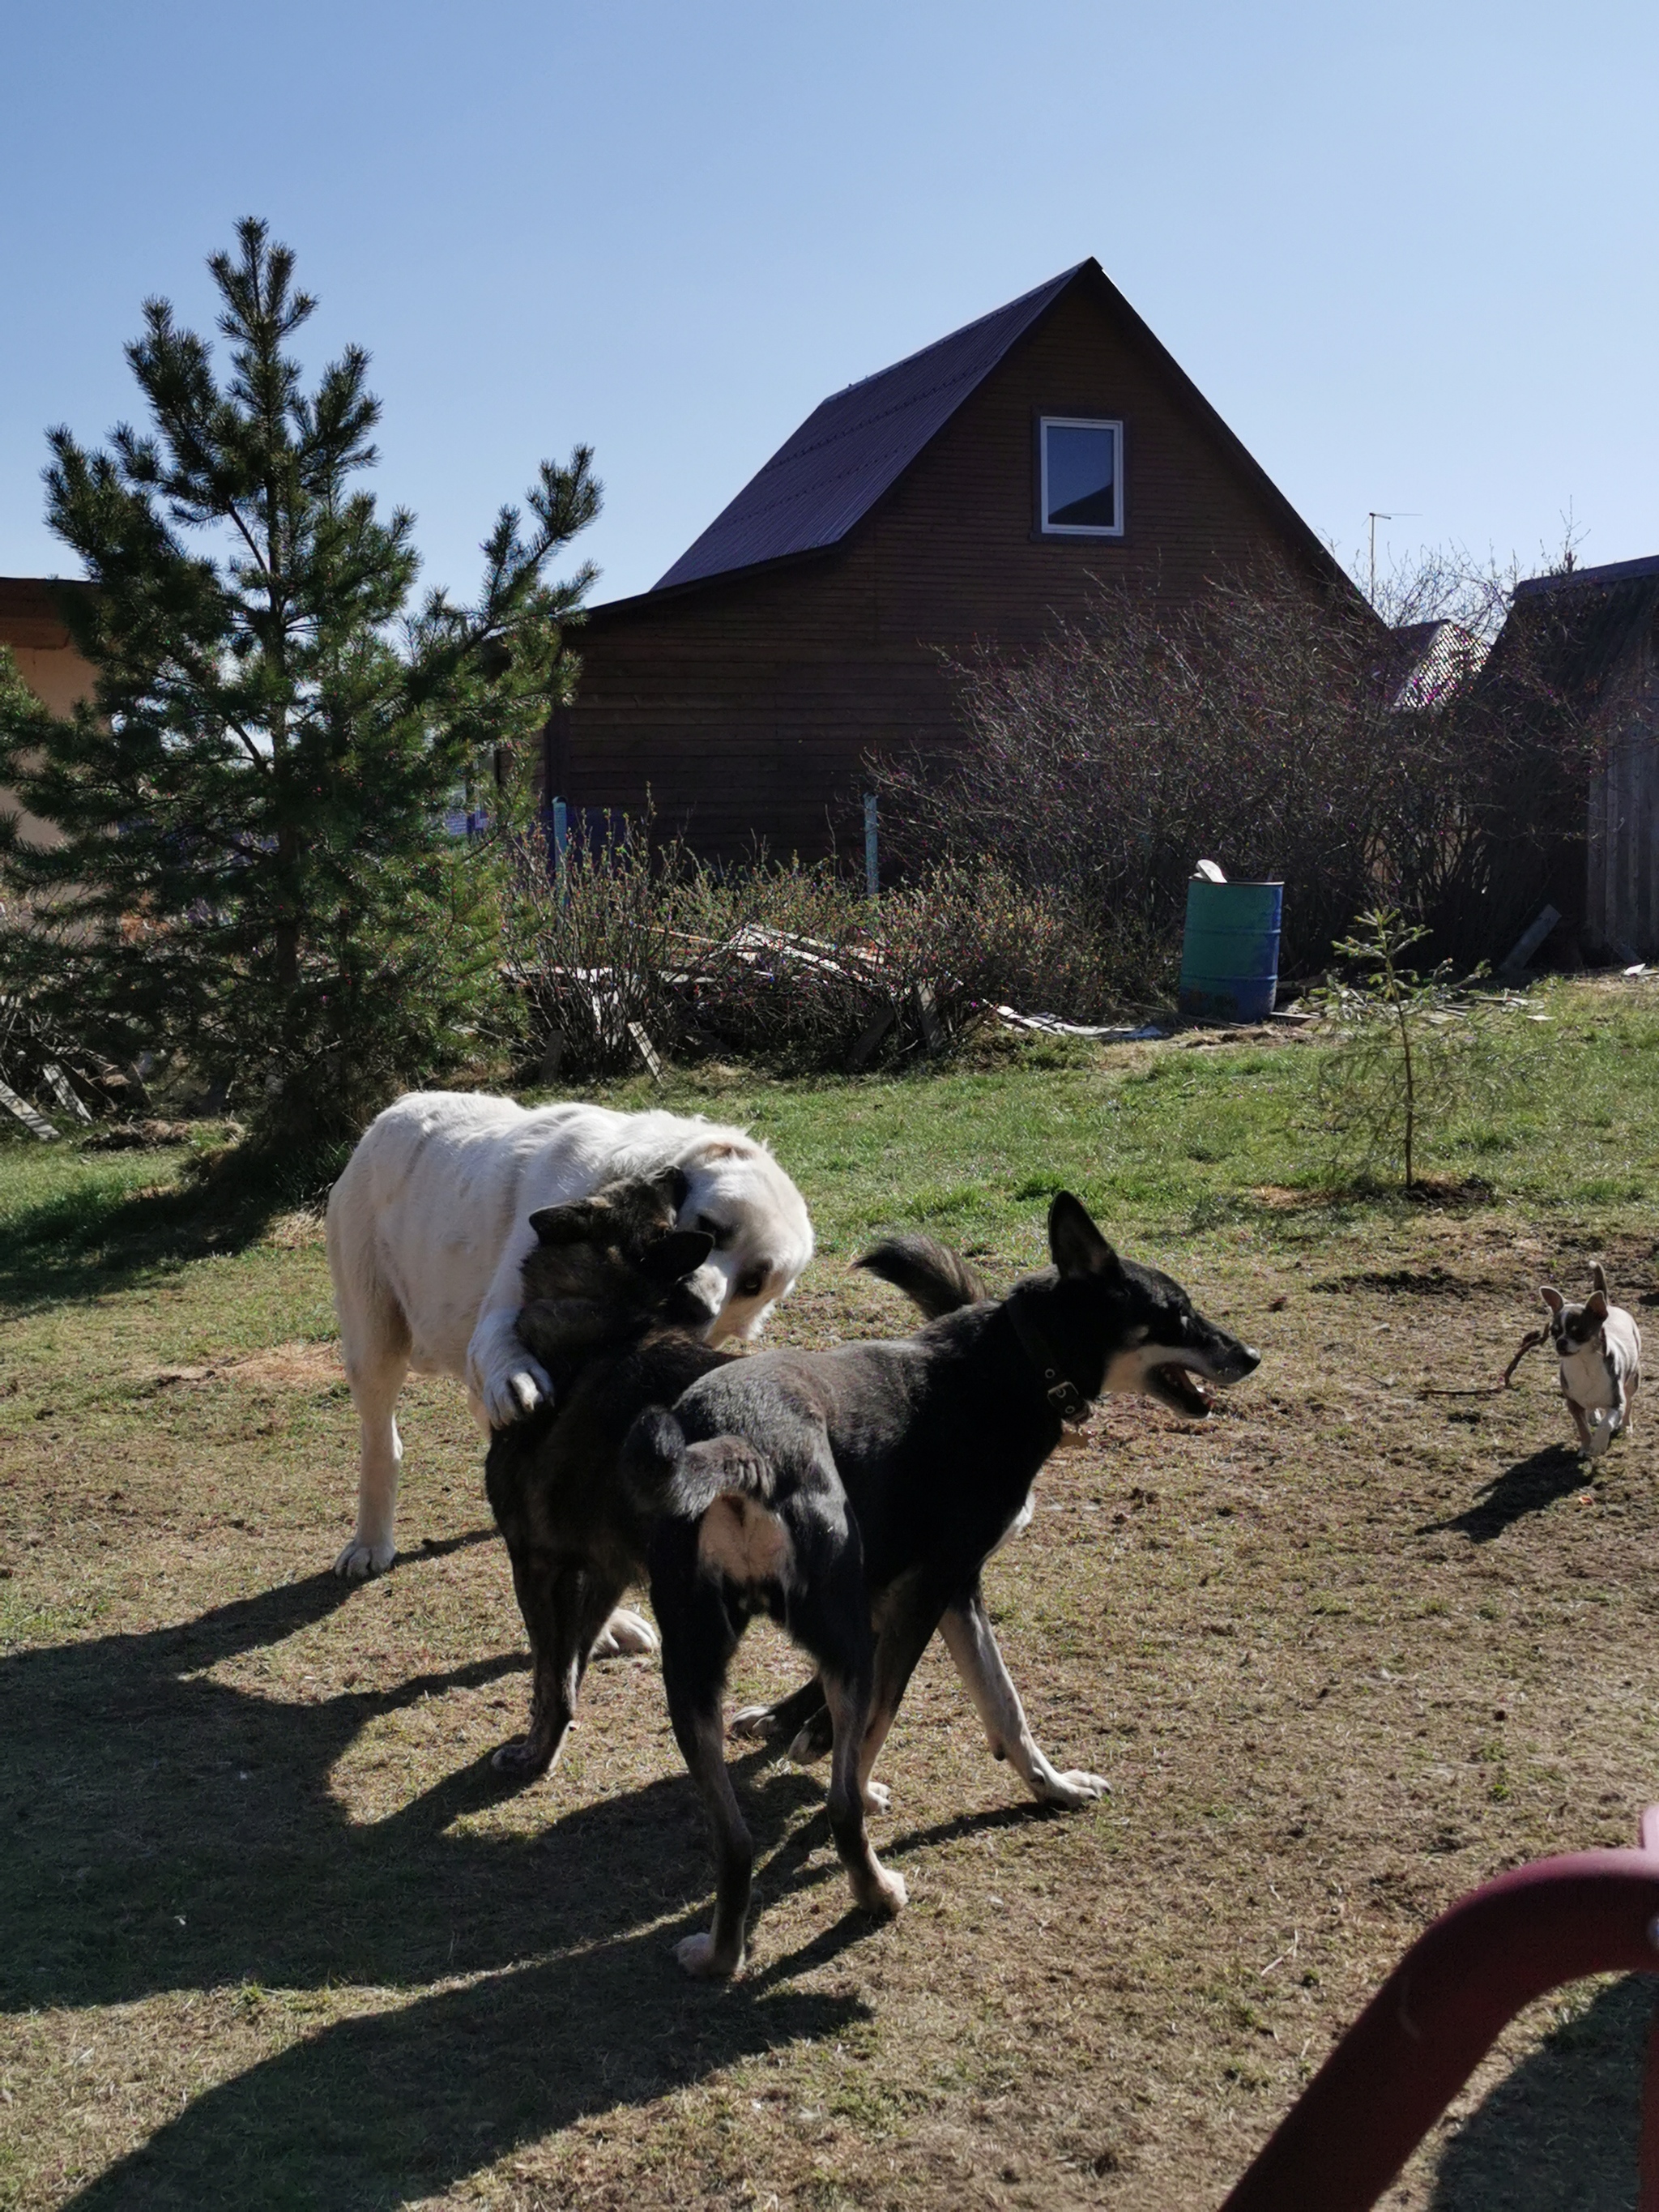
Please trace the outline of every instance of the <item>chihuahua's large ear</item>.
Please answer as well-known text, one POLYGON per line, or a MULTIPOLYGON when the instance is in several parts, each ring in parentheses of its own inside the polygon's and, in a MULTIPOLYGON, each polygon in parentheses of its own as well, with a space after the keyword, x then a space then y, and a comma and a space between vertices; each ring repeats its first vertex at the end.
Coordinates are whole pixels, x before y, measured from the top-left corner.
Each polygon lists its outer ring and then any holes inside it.
POLYGON ((649 1280, 666 1286, 674 1284, 702 1266, 714 1249, 714 1238, 704 1231, 676 1231, 657 1241, 642 1256, 638 1265, 649 1280))
POLYGON ((1562 1310, 1565 1302, 1561 1293, 1552 1285, 1540 1286, 1539 1293, 1541 1300, 1553 1314, 1559 1315, 1562 1310))
POLYGON ((653 1187, 665 1194, 677 1217, 688 1200, 690 1192, 690 1178, 681 1167, 672 1164, 652 1178, 653 1187))
POLYGON ((1062 1191, 1054 1196, 1048 1214, 1048 1240, 1052 1257, 1062 1277, 1103 1276, 1121 1273, 1122 1267, 1116 1253, 1095 1224, 1085 1207, 1073 1194, 1062 1191))
POLYGON ((1605 1298, 1609 1296, 1607 1282, 1601 1264, 1598 1261, 1592 1264, 1592 1279, 1595 1291, 1605 1298))
POLYGON ((590 1199, 538 1209, 528 1218, 540 1243, 546 1246, 563 1246, 588 1240, 610 1209, 605 1200, 590 1199))
POLYGON ((1599 1322, 1605 1322, 1607 1316, 1609 1304, 1605 1290, 1598 1287, 1585 1303, 1585 1311, 1599 1322))

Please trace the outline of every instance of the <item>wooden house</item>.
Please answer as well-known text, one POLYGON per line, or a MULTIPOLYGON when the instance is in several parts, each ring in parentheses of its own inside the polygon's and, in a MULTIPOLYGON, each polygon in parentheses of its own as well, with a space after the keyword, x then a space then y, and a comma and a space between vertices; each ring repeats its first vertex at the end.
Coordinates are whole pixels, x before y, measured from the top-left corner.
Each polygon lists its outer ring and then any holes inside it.
POLYGON ((856 847, 860 762, 872 751, 947 744, 958 736, 945 658, 985 646, 1006 653, 1030 650, 1059 618, 1081 613, 1099 579, 1170 595, 1195 595, 1213 578, 1269 563, 1306 576, 1311 587, 1352 590, 1334 560, 1091 258, 990 314, 823 402, 649 592, 592 609, 578 641, 585 665, 576 698, 548 730, 544 789, 577 810, 654 810, 704 853, 732 857, 763 839, 775 853, 856 847))
MULTIPOLYGON (((65 589, 82 588, 37 578, 0 578, 0 647, 9 647, 22 679, 55 714, 66 715, 76 701, 92 695, 95 672, 76 648, 61 611, 61 595, 65 589)), ((57 842, 60 834, 53 825, 24 813, 20 824, 21 835, 33 842, 57 842)), ((0 812, 15 812, 16 800, 11 793, 0 789, 0 812)))
POLYGON ((1589 730, 1597 750, 1582 829, 1574 824, 1561 893, 1553 897, 1567 922, 1564 938, 1577 929, 1589 958, 1659 959, 1659 556, 1528 580, 1517 586, 1508 619, 1487 665, 1501 673, 1506 663, 1525 655, 1534 684, 1548 702, 1536 726, 1540 743, 1552 742, 1552 712, 1589 730))

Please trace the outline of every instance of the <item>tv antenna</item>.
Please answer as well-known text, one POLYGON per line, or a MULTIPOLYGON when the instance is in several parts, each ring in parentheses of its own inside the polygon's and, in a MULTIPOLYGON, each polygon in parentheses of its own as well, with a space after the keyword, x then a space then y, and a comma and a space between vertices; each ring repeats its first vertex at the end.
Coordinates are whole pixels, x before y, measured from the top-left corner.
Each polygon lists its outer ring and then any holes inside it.
POLYGON ((1419 511, 1368 511, 1370 536, 1369 597, 1374 606, 1376 598, 1376 524, 1378 520, 1418 519, 1419 511))

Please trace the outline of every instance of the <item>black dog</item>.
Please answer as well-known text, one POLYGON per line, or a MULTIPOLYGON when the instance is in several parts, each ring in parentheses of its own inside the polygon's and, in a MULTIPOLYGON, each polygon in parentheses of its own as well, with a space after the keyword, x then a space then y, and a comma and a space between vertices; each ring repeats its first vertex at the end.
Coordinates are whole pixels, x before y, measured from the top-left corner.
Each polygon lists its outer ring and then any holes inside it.
POLYGON ((802 1751, 833 1747, 831 1821, 860 1904, 894 1911, 904 1900, 902 1884, 878 1867, 863 1832, 862 1810, 885 1802, 871 1773, 921 1653, 939 1627, 999 1758, 1007 1758, 1039 1799, 1068 1808, 1091 1801, 1107 1785, 1091 1773, 1056 1771, 1035 1742, 994 1635, 979 1588, 984 1560, 1030 1514, 1032 1481, 1062 1433, 1103 1391, 1144 1392, 1195 1420, 1208 1413, 1207 1382, 1226 1387, 1254 1371, 1260 1355, 1198 1314, 1184 1290, 1164 1275, 1119 1259, 1076 1198, 1061 1193, 1051 1206, 1048 1231, 1054 1265, 993 1304, 967 1266, 925 1238, 894 1240, 858 1263, 904 1289, 935 1318, 908 1340, 754 1355, 695 1382, 672 1411, 644 1413, 623 1447, 623 1475, 659 1522, 651 1540, 652 1596, 664 1634, 665 1673, 677 1734, 714 1822, 720 1865, 714 1929, 679 1947, 690 1972, 726 1977, 742 1965, 753 1854, 721 1754, 721 1697, 729 1662, 749 1618, 761 1608, 838 1644, 836 1667, 778 1705, 738 1715, 735 1731, 794 1738, 802 1751), (875 1642, 867 1678, 848 1594, 856 1565, 875 1642))
POLYGON ((702 1340, 718 1312, 698 1272, 714 1244, 709 1233, 675 1229, 686 1179, 673 1168, 653 1180, 626 1179, 578 1202, 543 1209, 530 1218, 539 1241, 525 1261, 519 1337, 549 1372, 554 1395, 526 1419, 493 1434, 486 1463, 487 1493, 507 1547, 533 1662, 530 1732, 495 1753, 496 1769, 529 1779, 548 1770, 562 1748, 592 1643, 625 1590, 645 1579, 648 1522, 616 1479, 618 1449, 641 1407, 676 1396, 693 1380, 730 1358, 702 1340))
POLYGON ((649 1549, 651 1592, 662 1636, 664 1681, 675 1734, 715 1830, 718 1864, 714 1929, 684 1939, 677 1948, 681 1965, 696 1977, 726 1978, 741 1967, 754 1855, 724 1760, 721 1696, 729 1661, 751 1618, 766 1612, 818 1663, 814 1685, 823 1702, 833 1750, 828 1808, 831 1832, 858 1905, 873 1913, 894 1914, 907 1901, 903 1881, 881 1868, 868 1838, 858 1759, 870 1717, 875 1639, 860 1533, 832 1462, 807 1454, 775 1466, 742 1437, 725 1435, 688 1445, 675 1417, 656 1407, 641 1415, 623 1453, 622 1476, 654 1525, 649 1549))

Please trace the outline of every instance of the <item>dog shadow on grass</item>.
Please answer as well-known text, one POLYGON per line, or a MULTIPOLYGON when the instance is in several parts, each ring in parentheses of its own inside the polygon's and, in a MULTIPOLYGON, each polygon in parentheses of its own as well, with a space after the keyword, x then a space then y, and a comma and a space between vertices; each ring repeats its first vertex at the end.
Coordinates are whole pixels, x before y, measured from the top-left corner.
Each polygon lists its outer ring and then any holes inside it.
POLYGON ((1637 2172, 1645 2041, 1655 2001, 1652 1978, 1632 1975, 1601 1990, 1586 2009, 1567 2021, 1495 2087, 1443 2148, 1429 2203, 1431 2212, 1631 2212, 1637 2201, 1637 2172))
MULTIPOLYGON (((278 1705, 214 1678, 215 1665, 318 1628, 352 1593, 325 1573, 220 1607, 182 1626, 19 1653, 0 1662, 8 1754, 0 1794, 0 2002, 10 2011, 131 2004, 165 1990, 232 1991, 246 2017, 290 2025, 307 1993, 343 1983, 406 1996, 408 2002, 330 2024, 202 2096, 74 2200, 82 2207, 356 2206, 428 2196, 513 2148, 617 2105, 650 2101, 747 2055, 799 2039, 833 2037, 865 2012, 858 1997, 798 1987, 799 1976, 870 1936, 876 1923, 848 1911, 793 1959, 769 1960, 724 1991, 689 1984, 672 1956, 674 1941, 703 1923, 711 1871, 700 1805, 684 1773, 561 1814, 553 1780, 540 1832, 500 1834, 471 1820, 503 1795, 487 1760, 475 1761, 381 1822, 354 1825, 331 1790, 331 1770, 368 1722, 434 1694, 520 1671, 520 1655, 498 1655, 379 1689, 278 1705)), ((782 1891, 844 1881, 830 1851, 820 1784, 759 1752, 737 1765, 758 1854, 757 1899, 763 1911, 782 1891)))
POLYGON ((137 2212, 184 2206, 200 2212, 259 2212, 301 2206, 356 2212, 361 2207, 436 2198, 472 2171, 588 2117, 659 2099, 740 2059, 796 2040, 832 2038, 869 2013, 858 1998, 774 1986, 764 1975, 715 1991, 687 1984, 653 1930, 610 1940, 575 1953, 437 1993, 397 2010, 341 2021, 193 2100, 179 2117, 70 2200, 76 2212, 137 2212))
POLYGON ((1423 1525, 1415 1533, 1421 1536, 1455 1532, 1465 1534, 1476 1544, 1490 1542, 1526 1516, 1547 1510, 1564 1498, 1584 1488, 1589 1479, 1577 1452, 1558 1442, 1506 1469, 1482 1488, 1475 1502, 1455 1516, 1423 1525))

